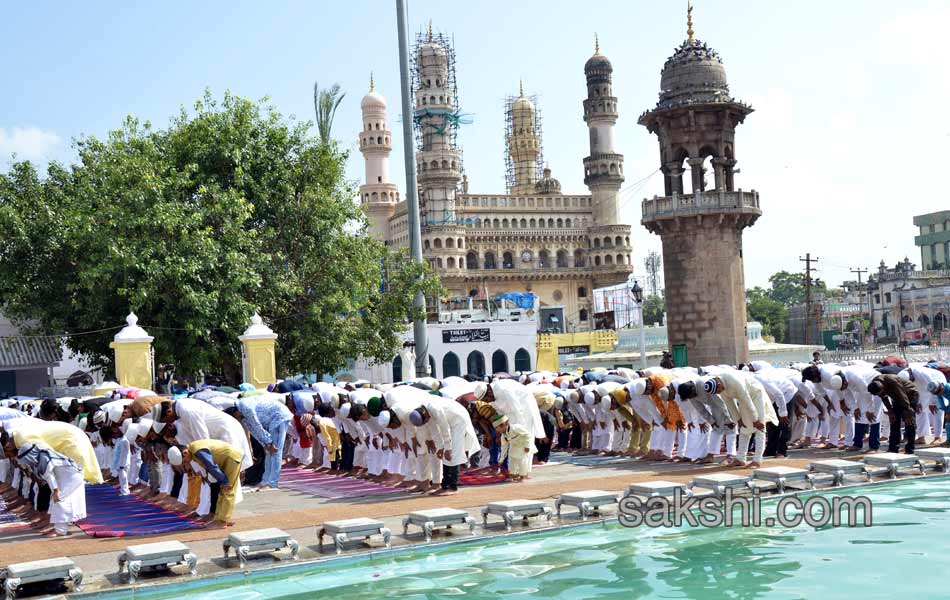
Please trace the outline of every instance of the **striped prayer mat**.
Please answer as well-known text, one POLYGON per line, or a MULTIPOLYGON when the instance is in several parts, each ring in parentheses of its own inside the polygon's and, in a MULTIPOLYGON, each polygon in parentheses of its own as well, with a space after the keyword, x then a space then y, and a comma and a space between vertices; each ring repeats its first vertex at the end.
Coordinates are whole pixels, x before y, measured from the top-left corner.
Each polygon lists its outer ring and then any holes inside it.
POLYGON ((8 510, 5 500, 0 497, 0 533, 15 532, 30 529, 30 524, 8 510))
POLYGON ((403 493, 405 491, 356 478, 331 475, 297 467, 285 467, 281 470, 279 483, 280 487, 299 491, 326 498, 334 499, 393 494, 403 493))
POLYGON ((75 523, 86 534, 95 537, 123 537, 128 536, 162 534, 176 531, 202 528, 203 524, 132 495, 120 496, 117 488, 109 484, 86 485, 87 518, 75 523))

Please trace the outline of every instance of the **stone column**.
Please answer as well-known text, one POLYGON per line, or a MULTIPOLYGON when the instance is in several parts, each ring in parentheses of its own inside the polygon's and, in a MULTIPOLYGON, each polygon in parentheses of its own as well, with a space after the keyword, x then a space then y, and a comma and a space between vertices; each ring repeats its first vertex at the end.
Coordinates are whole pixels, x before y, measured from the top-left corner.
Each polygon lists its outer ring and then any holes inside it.
POLYGON ((716 157, 711 160, 714 170, 715 190, 720 191, 724 189, 725 181, 725 170, 729 159, 721 157, 716 157))
POLYGON ((144 329, 137 325, 138 318, 134 313, 130 313, 126 319, 127 325, 115 335, 114 340, 110 345, 115 354, 115 369, 117 382, 123 386, 145 389, 152 389, 154 378, 152 351, 151 344, 154 338, 148 335, 144 329))
POLYGON ((703 177, 704 171, 703 164, 705 160, 701 157, 697 158, 692 158, 688 159, 691 171, 692 185, 693 194, 703 191, 704 187, 703 177))
POLYGON ((683 184, 682 177, 685 170, 681 163, 671 162, 665 165, 664 173, 666 174, 667 184, 666 196, 683 193, 683 184))
POLYGON ((256 313, 251 317, 251 324, 239 338, 242 343, 242 362, 244 382, 250 383, 257 388, 265 388, 268 384, 277 382, 276 371, 275 346, 277 335, 268 327, 264 324, 261 317, 256 313))
POLYGON ((725 179, 726 191, 730 191, 730 192, 735 190, 734 181, 734 168, 737 162, 737 159, 726 159, 725 164, 724 173, 725 171, 725 179))

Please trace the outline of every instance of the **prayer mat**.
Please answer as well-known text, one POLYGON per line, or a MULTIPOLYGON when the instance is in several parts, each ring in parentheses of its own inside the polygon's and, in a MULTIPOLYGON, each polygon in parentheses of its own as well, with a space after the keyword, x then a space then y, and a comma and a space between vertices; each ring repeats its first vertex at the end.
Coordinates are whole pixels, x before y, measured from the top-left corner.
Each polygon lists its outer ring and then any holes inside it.
POLYGON ((346 477, 315 472, 311 470, 297 467, 284 467, 280 472, 279 487, 295 490, 326 498, 337 499, 404 493, 403 490, 352 477, 346 477))
POLYGON ((459 475, 459 486, 473 486, 494 484, 506 481, 507 472, 503 471, 498 474, 488 471, 474 473, 472 472, 464 472, 459 475))
POLYGON ((23 520, 17 515, 8 511, 6 501, 0 498, 0 533, 13 532, 30 529, 30 525, 27 521, 23 520))
POLYGON ((610 464, 628 461, 632 461, 631 457, 615 456, 607 456, 588 455, 584 456, 571 456, 566 462, 576 465, 583 466, 593 466, 610 464))
POLYGON ((87 518, 75 523, 85 534, 95 537, 118 537, 161 534, 178 531, 202 528, 203 524, 132 495, 121 496, 117 488, 109 484, 86 485, 87 518))

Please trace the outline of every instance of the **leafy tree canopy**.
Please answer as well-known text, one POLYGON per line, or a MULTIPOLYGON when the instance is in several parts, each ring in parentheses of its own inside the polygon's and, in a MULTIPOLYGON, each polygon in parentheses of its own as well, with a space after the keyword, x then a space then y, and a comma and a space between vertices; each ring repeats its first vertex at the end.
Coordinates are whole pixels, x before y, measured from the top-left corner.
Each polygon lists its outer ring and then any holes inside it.
MULTIPOLYGON (((426 266, 413 264, 405 253, 392 251, 369 237, 364 216, 344 175, 347 153, 308 134, 309 125, 284 118, 272 106, 227 94, 218 102, 208 92, 191 113, 183 109, 164 130, 130 117, 104 139, 90 137, 77 140, 78 164, 68 166, 52 163, 43 178, 29 162, 15 162, 0 183, 0 311, 35 333, 80 332, 115 327, 133 310, 153 336, 157 362, 176 364, 180 372, 207 371, 239 377, 240 351, 238 338, 256 309, 278 334, 278 366, 286 372, 333 372, 353 356, 389 360, 398 349, 405 322, 415 317, 411 304, 416 290, 437 296, 441 286, 426 266)), ((114 330, 67 338, 69 348, 106 367, 111 363, 114 330)))
POLYGON ((649 295, 644 300, 643 308, 644 320, 645 325, 657 324, 663 322, 663 317, 666 311, 665 301, 663 297, 658 295, 649 295))

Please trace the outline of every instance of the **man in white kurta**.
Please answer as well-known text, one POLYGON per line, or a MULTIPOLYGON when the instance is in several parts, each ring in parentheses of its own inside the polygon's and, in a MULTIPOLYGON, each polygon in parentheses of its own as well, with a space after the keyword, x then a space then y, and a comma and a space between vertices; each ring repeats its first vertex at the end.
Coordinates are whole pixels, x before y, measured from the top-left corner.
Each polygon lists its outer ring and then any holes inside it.
POLYGON ((737 454, 740 465, 756 467, 761 466, 765 445, 765 425, 770 422, 777 425, 778 420, 764 387, 750 374, 737 371, 724 371, 714 377, 718 382, 716 391, 726 400, 727 406, 734 404, 738 411, 739 436, 737 454), (746 463, 750 442, 753 438, 755 442, 755 452, 752 463, 746 463))
POLYGON ((27 442, 18 448, 17 459, 21 467, 31 471, 33 475, 44 480, 50 489, 51 495, 49 510, 50 521, 57 535, 64 536, 69 534, 69 526, 72 522, 86 518, 85 488, 82 467, 69 458, 50 449, 27 442))

